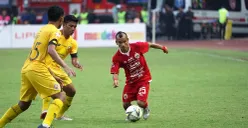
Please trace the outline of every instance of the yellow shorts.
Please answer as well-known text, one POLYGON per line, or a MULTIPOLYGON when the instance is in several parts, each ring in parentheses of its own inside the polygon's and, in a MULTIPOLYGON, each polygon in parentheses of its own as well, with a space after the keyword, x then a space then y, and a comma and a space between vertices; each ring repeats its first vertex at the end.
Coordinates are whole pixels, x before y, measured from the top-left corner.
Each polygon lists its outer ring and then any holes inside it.
POLYGON ((55 79, 50 73, 47 69, 47 72, 39 72, 31 70, 21 74, 21 83, 20 96, 20 100, 28 102, 26 101, 34 100, 38 92, 42 99, 50 96, 57 93, 61 92, 61 88, 59 84, 55 79))
POLYGON ((72 83, 72 81, 68 75, 66 74, 62 68, 54 66, 50 66, 50 68, 55 75, 61 79, 62 79, 63 83, 63 87, 64 86, 68 85, 72 83))

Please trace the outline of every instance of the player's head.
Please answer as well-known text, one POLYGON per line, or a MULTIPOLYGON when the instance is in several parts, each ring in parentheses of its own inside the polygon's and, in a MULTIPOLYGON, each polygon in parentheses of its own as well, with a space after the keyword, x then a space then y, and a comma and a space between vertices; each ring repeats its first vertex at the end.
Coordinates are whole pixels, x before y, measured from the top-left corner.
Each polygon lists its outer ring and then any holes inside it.
POLYGON ((53 22, 57 23, 57 27, 60 28, 63 22, 64 16, 64 11, 61 7, 57 6, 51 6, 50 8, 49 6, 48 13, 48 18, 49 22, 53 22))
POLYGON ((118 33, 117 31, 116 38, 116 43, 121 50, 127 50, 125 49, 129 48, 129 39, 126 33, 121 31, 119 31, 118 33))
POLYGON ((63 28, 64 34, 71 35, 73 34, 77 26, 78 20, 75 16, 71 15, 66 15, 64 18, 63 28))

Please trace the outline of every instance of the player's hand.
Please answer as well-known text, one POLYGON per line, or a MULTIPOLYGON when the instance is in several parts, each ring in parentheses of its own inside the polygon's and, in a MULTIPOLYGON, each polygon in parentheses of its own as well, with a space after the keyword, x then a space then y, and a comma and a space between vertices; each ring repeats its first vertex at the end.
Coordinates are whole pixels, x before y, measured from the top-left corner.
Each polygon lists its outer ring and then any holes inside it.
POLYGON ((116 88, 119 86, 119 81, 118 80, 114 80, 113 87, 116 88))
POLYGON ((80 61, 73 61, 72 63, 74 67, 80 69, 82 71, 83 70, 83 66, 78 62, 80 61))
POLYGON ((162 49, 164 53, 168 54, 168 48, 165 46, 163 46, 162 49))
POLYGON ((56 76, 54 76, 55 80, 61 85, 62 88, 63 86, 63 80, 60 78, 56 76))
POLYGON ((70 76, 74 76, 75 78, 76 74, 75 71, 69 67, 67 65, 64 69, 66 73, 70 76))

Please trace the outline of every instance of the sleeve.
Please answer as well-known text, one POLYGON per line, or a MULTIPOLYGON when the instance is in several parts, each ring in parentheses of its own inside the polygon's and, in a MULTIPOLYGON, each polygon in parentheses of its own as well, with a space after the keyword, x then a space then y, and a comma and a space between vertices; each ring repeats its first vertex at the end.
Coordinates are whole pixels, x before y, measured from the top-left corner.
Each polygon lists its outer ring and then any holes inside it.
POLYGON ((111 74, 118 74, 119 72, 120 64, 117 60, 115 56, 112 58, 112 62, 111 69, 110 70, 111 74))
POLYGON ((149 47, 150 47, 148 42, 137 42, 136 44, 139 52, 141 52, 143 54, 149 51, 149 47))
POLYGON ((49 41, 49 45, 50 44, 58 45, 58 41, 61 36, 61 32, 57 29, 57 30, 52 31, 50 35, 49 41))
POLYGON ((70 54, 76 54, 78 52, 78 48, 77 41, 73 39, 72 44, 72 46, 70 54))

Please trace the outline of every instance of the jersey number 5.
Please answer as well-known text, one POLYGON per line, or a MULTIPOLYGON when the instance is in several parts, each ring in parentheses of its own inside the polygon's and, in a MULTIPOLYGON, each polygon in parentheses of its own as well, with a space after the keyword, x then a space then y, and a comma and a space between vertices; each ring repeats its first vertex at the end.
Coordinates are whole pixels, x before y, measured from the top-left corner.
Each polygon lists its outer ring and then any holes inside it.
POLYGON ((32 50, 31 50, 29 58, 31 61, 36 59, 39 55, 39 53, 38 46, 42 43, 38 42, 37 42, 32 50), (35 57, 32 58, 31 56, 33 52, 34 50, 36 53, 35 57))

